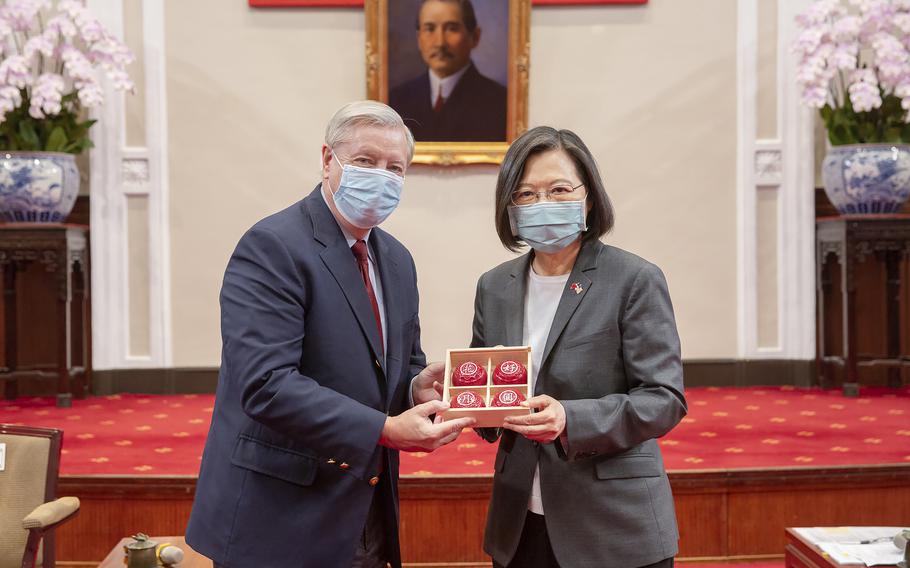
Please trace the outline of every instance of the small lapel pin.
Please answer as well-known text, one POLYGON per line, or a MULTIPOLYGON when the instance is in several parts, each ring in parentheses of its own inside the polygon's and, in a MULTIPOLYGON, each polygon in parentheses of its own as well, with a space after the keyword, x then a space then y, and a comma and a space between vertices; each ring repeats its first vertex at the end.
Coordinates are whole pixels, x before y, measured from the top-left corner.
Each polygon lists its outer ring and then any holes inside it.
POLYGON ((582 286, 578 282, 574 282, 570 285, 570 289, 576 293, 577 294, 581 294, 584 290, 582 286))

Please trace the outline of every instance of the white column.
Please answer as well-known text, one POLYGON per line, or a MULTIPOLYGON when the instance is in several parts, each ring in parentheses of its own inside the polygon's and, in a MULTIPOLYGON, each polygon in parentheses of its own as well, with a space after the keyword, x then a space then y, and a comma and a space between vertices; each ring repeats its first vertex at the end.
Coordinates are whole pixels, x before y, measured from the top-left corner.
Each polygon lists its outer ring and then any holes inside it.
POLYGON ((797 34, 794 17, 810 5, 811 0, 738 0, 738 184, 738 334, 739 356, 746 359, 813 359, 815 354, 814 193, 812 112, 801 104, 795 80, 795 58, 789 48, 797 34), (761 187, 774 187, 778 192, 777 227, 777 303, 778 345, 759 345, 758 338, 757 193, 761 187), (777 1, 777 138, 758 139, 756 125, 758 78, 758 1, 777 1))
POLYGON ((166 86, 164 42, 164 0, 87 0, 88 7, 107 29, 122 39, 124 31, 123 1, 143 1, 143 51, 146 93, 145 121, 147 134, 145 147, 126 147, 124 95, 115 91, 105 81, 105 104, 96 114, 98 122, 91 130, 95 147, 91 152, 91 233, 93 353, 93 368, 98 369, 141 367, 166 367, 171 365, 170 301, 166 86), (130 323, 127 196, 148 197, 148 227, 149 352, 141 355, 130 353, 130 323))

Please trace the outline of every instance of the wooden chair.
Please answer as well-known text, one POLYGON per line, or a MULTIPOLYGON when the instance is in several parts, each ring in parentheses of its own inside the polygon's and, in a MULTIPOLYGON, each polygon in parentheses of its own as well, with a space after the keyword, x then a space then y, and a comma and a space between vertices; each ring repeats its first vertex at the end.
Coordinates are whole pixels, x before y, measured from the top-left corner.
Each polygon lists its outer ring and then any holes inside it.
POLYGON ((78 514, 79 500, 75 497, 56 498, 63 432, 62 430, 0 424, 0 443, 5 445, 5 463, 0 475, 0 568, 33 568, 37 566, 53 568, 55 564, 54 528, 78 514))

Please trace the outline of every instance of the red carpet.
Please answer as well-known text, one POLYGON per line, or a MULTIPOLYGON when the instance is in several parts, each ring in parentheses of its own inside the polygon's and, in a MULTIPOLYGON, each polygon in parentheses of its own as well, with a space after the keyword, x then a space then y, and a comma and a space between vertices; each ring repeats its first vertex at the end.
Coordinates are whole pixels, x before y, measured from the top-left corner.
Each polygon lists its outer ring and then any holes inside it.
MULTIPOLYGON (((667 468, 674 470, 910 463, 910 389, 864 389, 860 398, 844 398, 839 391, 777 387, 736 388, 694 388, 687 391, 690 413, 661 443, 667 468)), ((62 474, 101 474, 196 475, 215 396, 211 395, 152 396, 148 395, 116 395, 75 401, 71 409, 58 409, 51 398, 21 398, 15 401, 0 401, 0 422, 61 428, 65 431, 62 474)), ((472 432, 465 432, 458 441, 433 453, 401 454, 402 473, 421 475, 490 475, 496 446, 483 441, 472 432)))

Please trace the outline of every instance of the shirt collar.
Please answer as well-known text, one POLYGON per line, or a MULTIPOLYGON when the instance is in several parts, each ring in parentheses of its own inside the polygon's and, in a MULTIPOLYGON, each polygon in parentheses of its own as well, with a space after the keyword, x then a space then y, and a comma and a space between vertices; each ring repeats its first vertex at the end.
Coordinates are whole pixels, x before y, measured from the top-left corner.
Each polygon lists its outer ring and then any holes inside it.
POLYGON ((444 78, 440 78, 431 70, 428 71, 431 87, 430 91, 431 95, 431 106, 434 105, 441 88, 443 100, 447 100, 461 78, 471 66, 471 61, 461 69, 455 73, 444 78))

